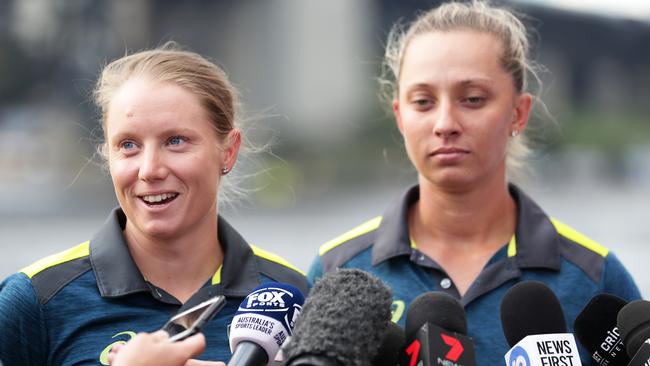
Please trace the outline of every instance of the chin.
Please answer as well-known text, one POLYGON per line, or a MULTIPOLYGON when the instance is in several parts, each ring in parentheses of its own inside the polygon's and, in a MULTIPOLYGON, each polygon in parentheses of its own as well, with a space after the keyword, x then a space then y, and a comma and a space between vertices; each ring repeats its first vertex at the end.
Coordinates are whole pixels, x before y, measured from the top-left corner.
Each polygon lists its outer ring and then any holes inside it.
POLYGON ((428 177, 424 177, 434 186, 446 191, 450 191, 455 192, 465 191, 473 185, 474 179, 463 172, 459 171, 448 171, 444 172, 439 172, 440 174, 433 174, 428 177))
POLYGON ((178 231, 178 229, 174 223, 159 221, 154 222, 148 222, 141 226, 143 231, 147 236, 152 237, 158 239, 167 239, 175 235, 178 231))

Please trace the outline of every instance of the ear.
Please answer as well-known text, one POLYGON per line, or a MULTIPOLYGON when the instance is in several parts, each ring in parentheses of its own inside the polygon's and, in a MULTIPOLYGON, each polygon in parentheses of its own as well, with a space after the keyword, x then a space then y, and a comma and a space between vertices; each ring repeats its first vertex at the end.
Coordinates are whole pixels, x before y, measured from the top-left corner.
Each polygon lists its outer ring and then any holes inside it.
POLYGON ((240 130, 236 129, 231 130, 224 140, 224 146, 223 150, 224 154, 224 160, 223 167, 227 168, 228 171, 232 170, 233 167, 236 162, 241 143, 241 134, 240 130))
POLYGON ((511 124, 511 131, 518 131, 519 133, 523 132, 527 125, 529 119, 530 113, 532 107, 532 103, 533 97, 528 93, 522 93, 516 97, 515 105, 515 109, 513 114, 513 118, 511 124))
POLYGON ((400 110, 399 100, 397 99, 393 99, 392 104, 392 110, 394 114, 397 126, 401 134, 403 134, 403 127, 400 110))

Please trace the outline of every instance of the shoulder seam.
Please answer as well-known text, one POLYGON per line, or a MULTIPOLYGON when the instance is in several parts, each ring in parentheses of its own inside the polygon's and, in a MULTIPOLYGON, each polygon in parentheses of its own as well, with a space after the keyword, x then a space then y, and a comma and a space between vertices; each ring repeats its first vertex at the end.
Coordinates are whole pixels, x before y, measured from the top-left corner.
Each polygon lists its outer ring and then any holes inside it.
POLYGON ((609 254, 609 249, 605 247, 581 233, 572 228, 556 219, 552 218, 551 217, 551 221, 559 235, 560 235, 581 246, 591 251, 596 253, 604 258, 609 254))
POLYGON ((80 258, 89 256, 89 240, 74 247, 41 259, 19 271, 25 274, 30 279, 39 273, 49 268, 80 258))
POLYGON ((271 252, 262 249, 254 245, 250 245, 251 248, 255 256, 280 265, 288 268, 305 276, 303 272, 296 267, 291 264, 283 258, 271 252))
POLYGON ((382 216, 378 216, 356 227, 329 241, 322 245, 319 250, 319 256, 322 256, 331 250, 337 247, 342 244, 367 233, 377 229, 379 227, 382 220, 382 216))

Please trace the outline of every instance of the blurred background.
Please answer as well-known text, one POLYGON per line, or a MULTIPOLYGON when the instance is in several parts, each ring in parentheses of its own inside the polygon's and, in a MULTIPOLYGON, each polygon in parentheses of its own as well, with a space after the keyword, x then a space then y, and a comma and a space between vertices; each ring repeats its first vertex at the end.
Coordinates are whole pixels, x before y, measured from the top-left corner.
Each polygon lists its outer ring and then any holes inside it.
MULTIPOLYGON (((410 21, 418 11, 437 5, 435 1, 397 0, 250 0, 228 1, 186 0, 6 0, 0 4, 0 279, 45 256, 88 240, 116 204, 110 180, 94 150, 101 138, 99 114, 91 102, 91 91, 102 65, 128 52, 154 47, 170 40, 209 57, 224 68, 241 93, 243 129, 253 146, 267 146, 262 152, 250 152, 235 168, 246 194, 224 206, 221 211, 250 242, 281 255, 306 271, 320 244, 382 212, 388 203, 416 180, 392 117, 377 96, 383 46, 391 25, 398 20, 410 21)), ((631 271, 645 296, 650 296, 650 277, 646 266, 650 255, 650 70, 650 2, 643 0, 534 0, 521 0, 504 3, 528 15, 527 23, 536 29, 533 39, 535 59, 546 67, 542 97, 551 114, 537 113, 534 135, 536 154, 531 161, 532 175, 521 185, 552 215, 615 251, 631 271)))

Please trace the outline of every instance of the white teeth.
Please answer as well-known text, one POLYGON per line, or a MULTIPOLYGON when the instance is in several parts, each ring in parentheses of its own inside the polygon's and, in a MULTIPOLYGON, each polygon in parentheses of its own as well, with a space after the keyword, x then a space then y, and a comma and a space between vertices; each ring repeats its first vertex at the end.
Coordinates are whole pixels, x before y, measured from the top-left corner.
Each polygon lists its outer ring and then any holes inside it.
POLYGON ((155 195, 151 195, 143 196, 142 199, 147 202, 150 203, 156 203, 177 196, 177 194, 173 193, 162 193, 164 194, 155 195))

